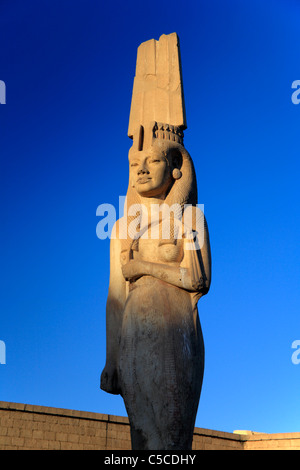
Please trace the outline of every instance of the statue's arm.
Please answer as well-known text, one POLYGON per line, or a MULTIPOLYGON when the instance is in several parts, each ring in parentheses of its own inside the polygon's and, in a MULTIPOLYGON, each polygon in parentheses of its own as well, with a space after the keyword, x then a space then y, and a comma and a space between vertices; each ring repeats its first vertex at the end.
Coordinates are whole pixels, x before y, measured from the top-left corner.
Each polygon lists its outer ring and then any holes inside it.
MULTIPOLYGON (((119 395, 120 391, 118 381, 118 364, 119 348, 123 311, 126 298, 126 285, 124 277, 121 270, 120 256, 121 250, 121 243, 119 239, 112 237, 110 245, 110 275, 109 288, 106 309, 106 363, 103 371, 101 375, 101 388, 107 392, 119 395)), ((113 234, 116 233, 116 225, 113 230, 113 234)))
POLYGON ((196 292, 200 291, 204 296, 209 290, 211 282, 211 252, 210 247, 209 234, 206 220, 203 213, 203 223, 201 233, 198 233, 194 241, 187 241, 190 249, 185 248, 185 256, 182 264, 188 267, 190 275, 190 281, 196 292))
POLYGON ((200 292, 205 295, 209 290, 211 279, 211 260, 209 238, 207 226, 205 221, 204 228, 204 235, 201 241, 201 246, 197 247, 197 243, 192 247, 193 242, 189 240, 184 240, 185 245, 189 245, 189 249, 184 249, 184 259, 180 266, 169 265, 142 260, 130 260, 122 269, 125 279, 133 281, 144 275, 149 275, 164 281, 170 284, 192 292, 200 292))

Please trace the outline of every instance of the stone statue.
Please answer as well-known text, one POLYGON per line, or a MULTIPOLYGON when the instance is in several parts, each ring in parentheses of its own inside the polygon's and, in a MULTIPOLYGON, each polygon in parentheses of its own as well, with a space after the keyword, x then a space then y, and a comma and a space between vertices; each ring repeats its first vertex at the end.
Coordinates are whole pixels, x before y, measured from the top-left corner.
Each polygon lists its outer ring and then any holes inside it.
POLYGON ((190 156, 183 144, 183 131, 186 127, 181 75, 178 36, 174 34, 161 36, 159 41, 151 40, 139 45, 128 133, 134 142, 129 152, 129 183, 123 218, 116 222, 111 239, 110 258, 111 268, 107 308, 107 351, 106 364, 101 376, 101 388, 109 393, 119 394, 123 397, 130 423, 133 450, 188 450, 192 448, 193 433, 202 384, 204 365, 204 345, 197 307, 198 300, 208 292, 210 286, 211 264, 208 230, 203 213, 197 206, 197 188, 194 167, 190 156))

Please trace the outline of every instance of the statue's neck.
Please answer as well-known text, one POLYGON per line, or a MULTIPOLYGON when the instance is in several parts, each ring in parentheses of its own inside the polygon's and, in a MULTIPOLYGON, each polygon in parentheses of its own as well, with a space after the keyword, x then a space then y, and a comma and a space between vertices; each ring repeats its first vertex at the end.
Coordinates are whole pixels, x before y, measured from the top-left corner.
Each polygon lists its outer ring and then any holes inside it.
POLYGON ((164 197, 141 197, 140 203, 142 204, 142 213, 141 226, 143 226, 148 225, 151 219, 156 220, 156 217, 158 217, 154 215, 159 213, 159 206, 163 203, 165 202, 165 195, 162 196, 164 197))
POLYGON ((159 205, 163 203, 165 200, 165 194, 164 194, 160 197, 140 197, 140 201, 143 206, 145 206, 148 211, 151 210, 151 206, 155 205, 159 205))

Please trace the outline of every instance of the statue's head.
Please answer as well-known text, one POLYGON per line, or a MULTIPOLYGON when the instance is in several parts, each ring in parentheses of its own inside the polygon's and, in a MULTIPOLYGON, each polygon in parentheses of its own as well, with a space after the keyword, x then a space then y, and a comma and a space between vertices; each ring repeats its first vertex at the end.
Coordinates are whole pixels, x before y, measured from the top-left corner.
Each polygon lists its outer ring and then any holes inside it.
POLYGON ((195 186, 194 177, 191 160, 183 145, 183 133, 180 127, 155 122, 151 122, 147 128, 140 125, 133 136, 133 144, 129 152, 129 165, 130 169, 129 186, 137 196, 146 197, 153 197, 164 199, 168 196, 176 181, 181 179, 184 170, 185 174, 180 186, 186 186, 187 179, 195 186))
POLYGON ((168 142, 155 139, 150 147, 141 150, 137 150, 134 146, 130 149, 129 156, 130 182, 131 185, 141 197, 152 197, 164 199, 169 192, 175 181, 179 179, 182 175, 180 170, 182 163, 182 158, 178 144, 168 142))

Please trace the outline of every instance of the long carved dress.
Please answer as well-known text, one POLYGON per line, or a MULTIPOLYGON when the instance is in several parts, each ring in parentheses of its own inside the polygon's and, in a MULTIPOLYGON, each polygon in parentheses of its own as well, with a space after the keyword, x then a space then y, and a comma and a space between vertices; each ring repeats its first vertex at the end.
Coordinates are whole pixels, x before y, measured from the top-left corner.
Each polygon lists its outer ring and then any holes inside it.
POLYGON ((183 238, 171 243, 161 243, 161 240, 140 239, 137 250, 132 251, 133 260, 145 264, 145 271, 135 280, 125 282, 120 261, 122 257, 122 241, 116 236, 111 241, 111 273, 107 309, 107 354, 106 365, 101 376, 101 388, 110 393, 119 394, 123 397, 130 423, 132 448, 138 450, 144 449, 155 450, 191 450, 195 420, 201 391, 204 368, 204 346, 201 328, 198 316, 197 303, 200 297, 208 292, 210 281, 210 251, 208 231, 203 213, 204 230, 202 248, 190 249, 190 242, 183 238), (173 282, 170 269, 179 274, 179 282, 173 282))
MULTIPOLYGON (((121 336, 119 364, 119 376, 121 391, 130 421, 133 447, 140 449, 174 450, 191 448, 194 426, 202 382, 204 363, 204 350, 202 334, 196 305, 193 299, 194 295, 187 291, 164 281, 150 276, 143 276, 136 281, 130 284, 129 292, 124 309, 121 336)), ((164 245, 156 247, 157 256, 151 260, 162 264, 162 270, 165 263, 170 263, 170 257, 178 266, 184 258, 183 241, 178 240, 175 246, 164 245)), ((140 243, 139 251, 136 256, 142 258, 149 252, 146 241, 140 243)))

